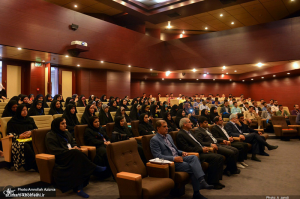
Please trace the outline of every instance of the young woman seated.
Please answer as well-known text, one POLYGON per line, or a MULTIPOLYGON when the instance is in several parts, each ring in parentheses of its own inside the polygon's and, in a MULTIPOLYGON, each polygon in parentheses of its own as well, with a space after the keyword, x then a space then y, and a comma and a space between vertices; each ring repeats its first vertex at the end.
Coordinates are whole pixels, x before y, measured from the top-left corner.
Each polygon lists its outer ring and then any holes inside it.
POLYGON ((49 115, 62 114, 63 114, 63 109, 62 109, 60 101, 54 100, 51 102, 50 108, 49 115))

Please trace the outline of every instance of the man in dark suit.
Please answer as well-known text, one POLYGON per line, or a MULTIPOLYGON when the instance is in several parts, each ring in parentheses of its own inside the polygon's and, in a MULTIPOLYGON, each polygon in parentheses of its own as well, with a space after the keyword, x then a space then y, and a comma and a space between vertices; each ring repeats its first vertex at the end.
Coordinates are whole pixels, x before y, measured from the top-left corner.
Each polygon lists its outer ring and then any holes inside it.
POLYGON ((157 132, 155 136, 150 140, 150 146, 152 154, 155 158, 163 159, 175 162, 175 171, 181 171, 189 173, 191 177, 194 193, 193 198, 198 199, 206 199, 204 196, 200 194, 199 189, 212 189, 213 186, 207 184, 204 178, 204 173, 201 166, 199 159, 195 156, 187 156, 187 153, 177 149, 171 137, 168 133, 168 127, 166 121, 162 120, 156 121, 156 126, 157 132))
POLYGON ((269 149, 267 150, 272 150, 278 148, 278 146, 274 146, 270 145, 256 132, 249 132, 253 130, 251 130, 245 126, 243 126, 243 121, 241 124, 238 118, 238 117, 243 120, 243 114, 232 114, 229 119, 230 119, 230 123, 229 121, 225 126, 225 130, 227 131, 229 135, 234 137, 238 137, 244 142, 253 144, 252 145, 252 158, 250 159, 261 162, 261 160, 256 157, 256 154, 264 155, 268 156, 268 154, 264 152, 264 148, 265 146, 269 149))
POLYGON ((221 108, 220 113, 223 115, 221 116, 225 118, 229 118, 229 117, 231 113, 231 110, 227 100, 224 101, 224 106, 221 108))
POLYGON ((208 122, 206 117, 201 116, 198 121, 199 121, 200 126, 196 129, 194 134, 196 139, 203 145, 206 146, 210 146, 212 147, 216 150, 218 154, 224 155, 226 158, 227 166, 224 170, 224 174, 229 176, 232 174, 239 174, 240 170, 237 168, 237 164, 236 164, 239 152, 235 147, 229 146, 227 140, 225 140, 221 138, 215 138, 211 133, 208 127, 208 122), (219 143, 224 143, 224 145, 220 145, 219 143))
POLYGON ((216 125, 213 126, 211 130, 212 135, 217 139, 222 139, 228 141, 230 141, 232 147, 237 148, 239 151, 239 155, 237 160, 238 162, 237 164, 238 168, 244 168, 247 166, 249 166, 243 161, 247 159, 248 145, 248 144, 244 142, 234 141, 233 139, 227 132, 224 128, 223 124, 223 120, 222 117, 218 116, 216 116, 213 121, 214 121, 216 125))
POLYGON ((209 152, 209 148, 208 147, 204 147, 201 143, 197 141, 195 137, 191 134, 190 130, 192 129, 192 125, 191 121, 187 118, 181 118, 179 127, 180 126, 181 130, 179 131, 176 139, 178 148, 185 151, 190 152, 198 152, 201 160, 209 163, 209 165, 207 173, 207 179, 209 184, 213 184, 214 185, 214 189, 221 189, 225 186, 218 181, 222 179, 223 170, 223 166, 224 160, 222 156, 222 155, 214 153, 209 152))

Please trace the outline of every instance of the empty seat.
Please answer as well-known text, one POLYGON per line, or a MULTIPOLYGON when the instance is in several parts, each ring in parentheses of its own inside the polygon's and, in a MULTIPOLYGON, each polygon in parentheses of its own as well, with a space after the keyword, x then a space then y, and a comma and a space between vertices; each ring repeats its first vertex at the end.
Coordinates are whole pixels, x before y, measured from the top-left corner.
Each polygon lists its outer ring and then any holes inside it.
POLYGON ((285 137, 289 137, 299 135, 299 129, 300 125, 287 125, 286 120, 284 116, 272 116, 272 118, 271 118, 274 130, 274 132, 276 136, 285 137))
POLYGON ((111 116, 114 122, 114 120, 116 112, 110 112, 111 116))
POLYGON ((53 120, 59 117, 62 117, 63 114, 54 114, 53 116, 53 120))
POLYGON ((45 115, 49 115, 50 108, 44 108, 44 113, 45 115))
POLYGON ((81 122, 81 120, 83 113, 76 113, 77 118, 79 122, 80 124, 81 122))
POLYGON ((0 102, 0 109, 4 109, 7 104, 7 102, 0 102))
POLYGON ((85 107, 76 107, 77 113, 84 113, 85 109, 85 107))
POLYGON ((51 115, 42 115, 38 116, 29 116, 33 118, 35 123, 38 128, 38 129, 45 128, 51 128, 51 124, 53 120, 53 116, 51 115))

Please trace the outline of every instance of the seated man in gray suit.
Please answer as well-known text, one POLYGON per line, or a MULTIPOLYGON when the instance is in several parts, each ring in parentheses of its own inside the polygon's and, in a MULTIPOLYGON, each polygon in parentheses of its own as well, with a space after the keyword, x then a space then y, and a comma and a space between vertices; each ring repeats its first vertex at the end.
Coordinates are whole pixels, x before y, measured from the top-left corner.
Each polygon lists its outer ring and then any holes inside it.
MULTIPOLYGON (((251 132, 244 132, 243 130, 243 126, 238 119, 238 117, 236 114, 232 114, 229 119, 230 119, 230 123, 229 121, 225 126, 225 129, 228 133, 231 136, 235 137, 239 137, 243 142, 250 143, 252 144, 252 160, 261 162, 261 160, 256 157, 256 153, 257 154, 268 156, 268 154, 264 152, 264 148, 265 146, 269 149, 267 150, 272 150, 278 148, 278 146, 273 146, 268 144, 262 136, 260 136, 256 131, 249 133, 251 132)), ((243 119, 243 114, 238 114, 242 119, 243 119)))
POLYGON ((239 150, 239 155, 237 161, 240 163, 237 163, 238 168, 244 168, 248 166, 248 165, 243 161, 247 159, 248 145, 248 144, 244 142, 235 141, 234 142, 233 137, 229 136, 229 135, 226 130, 225 130, 223 125, 223 121, 222 117, 218 116, 216 116, 213 121, 214 121, 216 125, 213 126, 211 130, 212 135, 217 139, 221 139, 223 140, 230 141, 232 147, 234 147, 239 150))
POLYGON ((210 146, 214 148, 217 152, 217 153, 222 155, 226 157, 227 166, 224 170, 224 174, 228 176, 231 176, 231 174, 239 174, 241 170, 237 168, 237 160, 239 153, 239 151, 235 148, 231 146, 227 145, 227 140, 225 140, 221 138, 215 138, 211 133, 208 127, 208 121, 206 117, 201 116, 198 121, 199 121, 200 126, 196 129, 194 134, 197 141, 201 143, 204 146, 210 146), (224 143, 224 145, 220 145, 219 143, 224 143))
POLYGON ((200 194, 199 189, 212 189, 213 186, 207 184, 204 178, 204 173, 201 166, 199 159, 195 156, 187 156, 187 153, 177 149, 171 137, 168 133, 168 127, 166 121, 162 120, 156 121, 156 126, 157 132, 155 136, 150 140, 150 146, 152 154, 155 158, 163 159, 175 162, 175 171, 181 171, 189 173, 191 177, 194 193, 193 198, 198 199, 206 199, 204 196, 200 194))
POLYGON ((177 143, 179 149, 189 152, 195 152, 199 153, 200 161, 204 161, 209 163, 209 165, 207 173, 207 179, 209 184, 213 184, 214 185, 214 189, 221 189, 225 187, 225 185, 224 185, 219 182, 222 178, 223 172, 223 168, 224 160, 222 155, 210 152, 208 147, 204 147, 201 143, 197 141, 193 134, 189 131, 192 129, 192 125, 191 121, 187 118, 182 118, 180 121, 180 126, 181 130, 179 131, 176 139, 177 143))

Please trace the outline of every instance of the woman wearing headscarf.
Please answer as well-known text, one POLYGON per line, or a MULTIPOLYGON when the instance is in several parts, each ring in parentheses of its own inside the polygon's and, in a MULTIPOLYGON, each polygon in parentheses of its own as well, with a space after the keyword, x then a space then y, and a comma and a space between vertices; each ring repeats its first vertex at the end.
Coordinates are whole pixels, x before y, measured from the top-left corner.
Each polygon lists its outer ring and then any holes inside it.
POLYGON ((132 106, 135 104, 137 104, 138 100, 137 102, 137 98, 134 98, 131 103, 131 107, 132 106))
POLYGON ((34 103, 36 101, 42 101, 42 104, 43 108, 49 108, 48 104, 47 104, 45 99, 44 98, 42 94, 38 94, 35 98, 33 102, 34 103))
POLYGON ((20 98, 21 97, 15 96, 14 96, 11 98, 10 98, 9 102, 10 101, 14 100, 17 101, 18 105, 23 103, 20 98))
POLYGON ((172 118, 171 114, 169 112, 165 112, 167 113, 164 113, 163 119, 167 122, 168 128, 168 132, 174 131, 178 131, 179 130, 176 125, 173 119, 172 118))
POLYGON ((120 107, 124 107, 126 111, 130 111, 128 107, 127 106, 127 101, 124 99, 123 98, 120 102, 120 107))
POLYGON ((179 124, 180 120, 185 117, 186 117, 185 111, 183 109, 179 109, 177 112, 175 120, 175 123, 178 129, 179 128, 180 130, 179 124))
POLYGON ((99 120, 101 125, 104 126, 108 123, 114 122, 113 121, 113 120, 108 110, 109 110, 108 106, 107 104, 103 104, 102 107, 102 108, 99 114, 99 120))
POLYGON ((89 119, 91 116, 95 116, 95 110, 93 105, 87 105, 81 119, 81 124, 88 124, 89 119))
POLYGON ((112 106, 112 100, 114 100, 114 97, 112 96, 110 96, 108 105, 111 106, 112 106))
POLYGON ((51 94, 47 94, 45 98, 45 101, 48 102, 52 102, 53 100, 51 94))
POLYGON ((60 95, 60 102, 65 102, 63 97, 62 94, 58 94, 60 95))
POLYGON ((117 102, 117 106, 121 105, 120 104, 120 98, 118 97, 116 97, 115 100, 117 102))
POLYGON ((74 137, 74 128, 76 125, 80 125, 80 124, 76 115, 76 108, 75 104, 68 104, 65 110, 64 111, 63 115, 62 117, 66 119, 67 128, 69 132, 70 132, 73 137, 74 137))
POLYGON ((160 107, 157 105, 151 105, 150 108, 150 115, 154 118, 161 118, 162 117, 158 109, 160 107))
POLYGON ((183 103, 180 103, 178 107, 178 109, 183 109, 184 107, 183 108, 183 103))
POLYGON ((91 101, 95 101, 95 96, 94 95, 90 95, 89 100, 88 99, 89 103, 91 101))
POLYGON ((67 107, 70 102, 70 101, 74 101, 72 97, 68 97, 67 96, 66 101, 64 105, 64 107, 67 107))
POLYGON ((89 101, 88 105, 92 105, 95 111, 93 112, 97 112, 98 110, 96 106, 96 102, 94 101, 89 101))
POLYGON ((193 127, 198 127, 199 126, 198 123, 198 118, 197 120, 195 112, 193 109, 191 115, 189 118, 192 123, 193 123, 193 127))
POLYGON ((178 110, 178 106, 176 104, 174 105, 173 105, 170 112, 171 116, 176 116, 178 110))
POLYGON ((203 109, 201 112, 201 116, 206 117, 208 121, 209 124, 211 124, 210 114, 209 114, 207 109, 203 109))
POLYGON ((17 101, 14 100, 10 100, 5 107, 5 108, 3 112, 2 117, 13 117, 16 113, 16 112, 18 105, 17 101))
POLYGON ((209 124, 213 124, 215 122, 213 122, 215 117, 217 116, 221 116, 218 114, 217 107, 213 106, 214 107, 211 107, 210 112, 209 116, 210 114, 209 118, 207 118, 209 121, 208 120, 209 124))
POLYGON ((35 160, 35 155, 32 144, 31 139, 30 141, 31 135, 31 131, 38 128, 32 118, 28 116, 28 110, 26 106, 27 105, 22 104, 17 107, 16 114, 8 121, 7 126, 7 135, 11 134, 13 135, 12 150, 12 157, 14 166, 16 170, 18 170, 23 166, 25 170, 28 170, 33 169, 37 170, 37 168, 35 160))
POLYGON ((120 107, 119 109, 118 107, 117 113, 116 111, 115 117, 119 116, 123 116, 125 120, 126 123, 130 123, 131 121, 130 117, 126 114, 125 109, 124 107, 120 107))
POLYGON ((30 108, 31 107, 31 103, 33 102, 29 101, 28 97, 26 95, 22 95, 21 100, 22 101, 24 105, 26 105, 27 108, 30 108))
POLYGON ((117 103, 115 100, 111 100, 110 104, 111 104, 109 108, 109 112, 116 112, 118 110, 117 103))
POLYGON ((97 101, 96 102, 96 106, 98 110, 99 114, 100 114, 102 107, 102 102, 103 101, 99 100, 97 101))
POLYGON ((106 95, 102 95, 100 99, 101 99, 102 102, 107 102, 106 95))
POLYGON ((111 143, 109 138, 108 137, 104 128, 101 128, 100 123, 98 117, 94 116, 93 116, 89 118, 88 122, 88 126, 85 130, 84 137, 85 143, 89 146, 95 146, 96 148, 96 155, 94 159, 94 163, 97 165, 101 166, 105 166, 108 168, 107 173, 111 174, 109 170, 109 165, 107 157, 106 146, 110 144, 111 143))
POLYGON ((187 115, 191 114, 193 110, 191 107, 189 103, 185 103, 184 106, 184 110, 186 114, 187 115))
POLYGON ((50 108, 49 115, 62 114, 63 114, 63 109, 61 107, 61 103, 59 101, 55 100, 54 99, 51 103, 50 108))
POLYGON ((139 120, 139 127, 138 125, 139 135, 141 136, 145 135, 154 134, 155 132, 155 130, 151 123, 150 123, 148 119, 148 115, 144 113, 140 115, 139 120))
POLYGON ((163 105, 163 103, 164 102, 160 101, 158 102, 157 103, 158 107, 159 105, 159 109, 162 109, 163 105))
POLYGON ((149 115, 150 115, 150 110, 149 112, 150 106, 148 105, 143 105, 141 111, 141 113, 145 113, 149 115))
POLYGON ((41 115, 45 115, 43 105, 43 101, 34 101, 29 111, 28 112, 28 116, 34 116, 41 115))
POLYGON ((163 105, 163 106, 161 110, 161 115, 165 115, 164 114, 169 112, 169 109, 167 104, 163 105))
POLYGON ((167 105, 168 109, 171 109, 171 107, 167 101, 164 101, 163 104, 163 106, 167 105))
POLYGON ((76 146, 76 142, 74 141, 72 136, 66 129, 67 126, 65 118, 60 117, 53 120, 51 126, 51 131, 47 133, 45 140, 46 145, 47 153, 55 155, 55 163, 52 174, 56 185, 63 193, 73 189, 74 192, 78 195, 87 198, 90 196, 81 190, 88 185, 90 176, 93 174, 97 176, 101 175, 107 168, 98 166, 89 160, 89 159, 85 154, 81 152, 79 147, 76 146))
POLYGON ((83 95, 81 95, 78 100, 77 103, 77 107, 86 107, 86 103, 85 96, 83 95))
POLYGON ((133 135, 129 128, 125 125, 126 122, 124 116, 117 116, 116 114, 115 119, 115 123, 114 127, 113 132, 116 132, 120 134, 119 139, 116 138, 118 137, 113 136, 112 138, 112 142, 120 141, 122 140, 126 140, 132 137, 133 137, 133 135))
POLYGON ((138 120, 139 120, 139 116, 141 115, 141 105, 139 104, 135 104, 131 107, 133 108, 131 109, 129 117, 130 117, 131 121, 138 120))
POLYGON ((28 95, 29 101, 33 102, 35 98, 34 94, 30 94, 29 97, 28 95))
POLYGON ((78 95, 77 94, 73 94, 72 97, 73 101, 76 102, 78 101, 78 95))
POLYGON ((54 96, 53 100, 57 100, 57 101, 61 102, 61 96, 62 95, 58 94, 54 96))

